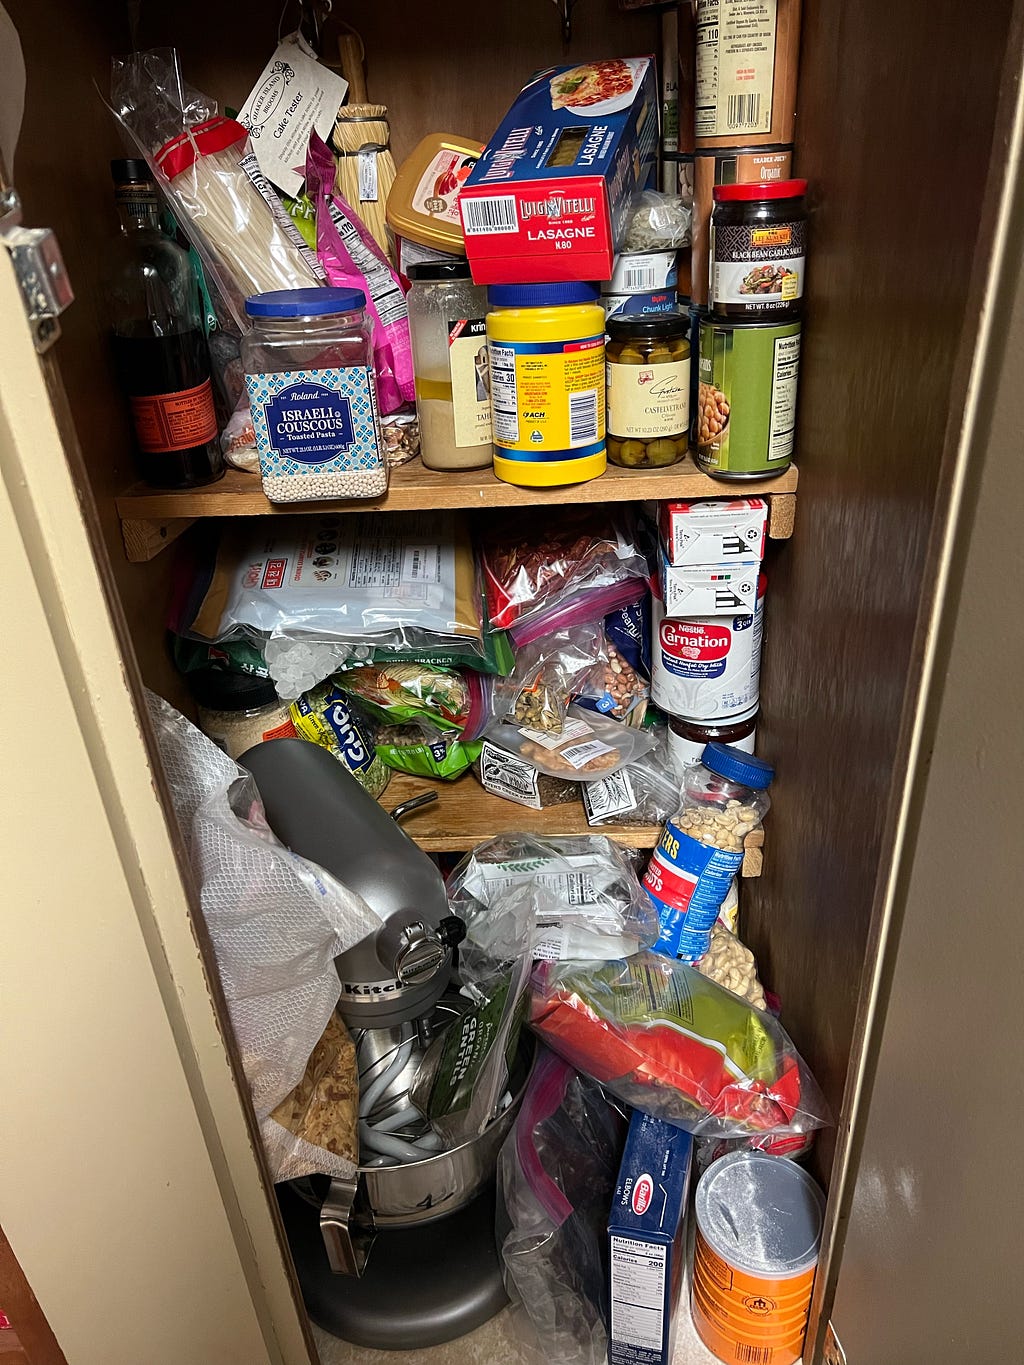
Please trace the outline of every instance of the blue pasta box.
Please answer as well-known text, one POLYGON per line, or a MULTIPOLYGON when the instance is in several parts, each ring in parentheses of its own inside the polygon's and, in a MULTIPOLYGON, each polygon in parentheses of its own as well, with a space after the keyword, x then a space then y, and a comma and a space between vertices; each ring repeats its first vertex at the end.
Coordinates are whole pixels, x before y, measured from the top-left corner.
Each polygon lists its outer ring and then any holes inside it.
POLYGON ((474 281, 481 284, 609 280, 617 250, 624 239, 634 195, 652 182, 658 143, 658 99, 654 57, 646 56, 547 68, 535 75, 520 93, 468 177, 458 199, 466 250, 474 281))
POLYGON ((686 1248, 686 1221, 693 1147, 692 1135, 659 1119, 633 1111, 609 1221, 609 1365, 670 1365, 674 1341, 674 1320, 679 1301, 686 1248))

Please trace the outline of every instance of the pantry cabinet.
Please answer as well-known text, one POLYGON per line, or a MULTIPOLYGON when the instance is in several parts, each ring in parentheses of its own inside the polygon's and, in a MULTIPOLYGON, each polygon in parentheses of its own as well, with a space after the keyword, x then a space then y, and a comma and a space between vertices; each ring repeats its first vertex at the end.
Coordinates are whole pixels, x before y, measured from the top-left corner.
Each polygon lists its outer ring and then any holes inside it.
MULTIPOLYGON (((1009 862, 1017 846, 1020 536, 1024 302, 1019 297, 1022 4, 805 0, 795 170, 811 182, 811 251, 796 472, 775 481, 759 747, 778 767, 761 877, 746 884, 744 932, 838 1118, 814 1156, 830 1199, 806 1365, 837 1359, 825 1336, 830 1315, 852 1365, 999 1360, 1015 1298, 996 1301, 990 1276, 1011 1287, 1023 1274, 1013 1157, 1024 1119, 1014 1054, 1023 938, 1009 862)), ((277 37, 280 6, 187 0, 170 7, 6 0, 25 52, 26 116, 9 173, 30 224, 55 228, 75 294, 56 344, 37 356, 9 256, 0 250, 0 536, 7 596, 2 806, 8 901, 2 947, 0 1222, 71 1364, 299 1365, 312 1350, 225 1017, 142 704, 143 683, 184 705, 162 638, 173 541, 204 517, 275 514, 243 475, 188 494, 159 494, 133 484, 124 411, 104 349, 103 257, 113 226, 106 162, 123 150, 101 98, 112 52, 175 43, 189 81, 237 108, 277 37)), ((569 47, 551 0, 336 3, 365 39, 369 96, 388 104, 398 161, 429 130, 486 138, 524 76, 546 63, 656 50, 656 17, 595 0, 575 5, 569 47)), ((401 471, 382 506, 463 508, 706 495, 723 489, 688 466, 648 475, 617 471, 578 489, 528 493, 478 475, 401 471)), ((451 849, 490 834, 488 809, 465 801, 423 843, 451 849)))

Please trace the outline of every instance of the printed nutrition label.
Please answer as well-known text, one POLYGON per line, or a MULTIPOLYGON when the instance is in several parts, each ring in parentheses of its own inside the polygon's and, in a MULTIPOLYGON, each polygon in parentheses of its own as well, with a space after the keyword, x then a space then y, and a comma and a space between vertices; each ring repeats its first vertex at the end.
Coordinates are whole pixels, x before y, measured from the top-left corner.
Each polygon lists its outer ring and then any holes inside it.
POLYGON ((801 338, 798 332, 796 336, 776 338, 774 345, 771 414, 770 419, 768 461, 791 460, 795 442, 795 423, 797 388, 801 338))
POLYGON ((650 1349, 660 1349, 663 1341, 664 1326, 667 1248, 630 1238, 612 1236, 611 1241, 611 1339, 612 1343, 624 1343, 650 1349))

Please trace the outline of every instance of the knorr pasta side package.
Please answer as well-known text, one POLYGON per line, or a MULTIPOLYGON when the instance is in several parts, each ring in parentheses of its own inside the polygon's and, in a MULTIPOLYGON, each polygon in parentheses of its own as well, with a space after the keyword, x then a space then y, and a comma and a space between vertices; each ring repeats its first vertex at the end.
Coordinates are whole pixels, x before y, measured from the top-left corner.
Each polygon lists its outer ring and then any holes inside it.
POLYGON ((459 198, 466 250, 474 281, 485 284, 602 280, 611 277, 614 256, 625 235, 634 193, 646 187, 654 171, 658 137, 657 91, 654 58, 646 56, 547 68, 534 76, 520 93, 466 181, 459 198))

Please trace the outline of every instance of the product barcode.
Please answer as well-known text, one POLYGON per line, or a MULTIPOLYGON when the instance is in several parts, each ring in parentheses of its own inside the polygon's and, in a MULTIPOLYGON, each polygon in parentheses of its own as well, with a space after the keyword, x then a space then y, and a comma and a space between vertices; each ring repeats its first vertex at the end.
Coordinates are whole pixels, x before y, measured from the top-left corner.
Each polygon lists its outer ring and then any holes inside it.
POLYGON ((744 1365, 771 1365, 774 1348, 770 1346, 765 1347, 736 1343, 735 1348, 736 1359, 744 1365))
POLYGON ((627 293, 652 291, 658 288, 656 267, 650 265, 627 268, 624 273, 624 288, 627 293))
POLYGON ((757 127, 760 121, 761 94, 731 95, 727 97, 727 122, 729 127, 736 129, 757 127))
POLYGON ((569 416, 570 434, 570 445, 574 446, 596 441, 598 437, 598 393, 596 389, 570 395, 570 412, 569 416))
POLYGON ((469 235, 481 235, 518 232, 519 227, 515 196, 510 195, 479 199, 462 199, 464 232, 469 235))

